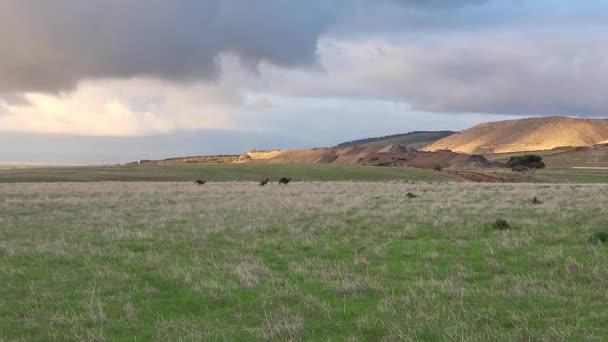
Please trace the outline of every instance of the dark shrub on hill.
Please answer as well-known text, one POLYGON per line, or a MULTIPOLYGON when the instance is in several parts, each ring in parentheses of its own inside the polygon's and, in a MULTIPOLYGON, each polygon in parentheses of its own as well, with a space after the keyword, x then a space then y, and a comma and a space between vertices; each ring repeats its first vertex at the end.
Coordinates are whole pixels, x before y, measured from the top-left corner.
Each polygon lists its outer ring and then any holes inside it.
POLYGON ((540 169, 545 167, 545 163, 542 161, 542 157, 538 155, 524 155, 522 156, 514 156, 509 159, 507 163, 509 167, 513 168, 513 169, 517 168, 521 168, 540 169))

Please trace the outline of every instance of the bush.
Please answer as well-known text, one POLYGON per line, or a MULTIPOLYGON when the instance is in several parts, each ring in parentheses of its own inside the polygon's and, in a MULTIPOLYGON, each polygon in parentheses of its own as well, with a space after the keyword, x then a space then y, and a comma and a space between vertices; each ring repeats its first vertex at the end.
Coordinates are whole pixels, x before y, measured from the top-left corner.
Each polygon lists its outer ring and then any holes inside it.
POLYGON ((435 165, 433 169, 435 170, 433 171, 441 172, 442 170, 442 166, 440 165, 435 165))
POLYGON ((538 155, 524 155, 522 156, 514 156, 510 158, 507 162, 508 166, 514 169, 520 168, 541 169, 547 165, 542 161, 542 157, 538 155))
POLYGON ((598 244, 603 243, 608 243, 608 231, 603 231, 605 232, 598 232, 593 234, 589 239, 590 242, 598 244))
POLYGON ((496 230, 502 231, 511 229, 511 227, 508 222, 504 219, 498 219, 492 224, 492 228, 496 230))

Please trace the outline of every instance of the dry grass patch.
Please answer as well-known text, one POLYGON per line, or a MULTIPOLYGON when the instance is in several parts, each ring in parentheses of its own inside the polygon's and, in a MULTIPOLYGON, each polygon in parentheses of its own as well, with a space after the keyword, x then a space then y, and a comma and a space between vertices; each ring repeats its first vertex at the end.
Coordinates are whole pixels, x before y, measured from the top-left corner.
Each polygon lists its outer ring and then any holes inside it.
POLYGON ((269 317, 264 309, 262 309, 264 316, 264 323, 260 329, 261 337, 265 340, 296 341, 300 339, 300 336, 304 328, 304 320, 298 315, 292 314, 288 309, 284 307, 277 313, 269 317))
POLYGON ((269 270, 258 260, 243 260, 236 265, 232 273, 238 280, 241 286, 247 288, 254 287, 260 282, 262 278, 268 276, 269 270))

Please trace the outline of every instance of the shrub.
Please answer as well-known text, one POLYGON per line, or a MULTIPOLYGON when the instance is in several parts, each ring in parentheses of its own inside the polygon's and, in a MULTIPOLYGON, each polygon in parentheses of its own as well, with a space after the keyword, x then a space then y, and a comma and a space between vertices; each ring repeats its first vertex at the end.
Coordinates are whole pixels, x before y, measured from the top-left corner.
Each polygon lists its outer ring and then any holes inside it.
POLYGON ((434 166, 433 170, 439 172, 443 171, 442 170, 442 166, 438 164, 434 166))
POLYGON ((546 166, 544 162, 542 161, 542 157, 538 155, 525 155, 521 156, 514 156, 509 159, 507 163, 509 167, 514 168, 512 169, 521 168, 540 169, 546 166))
POLYGON ((492 228, 496 230, 502 231, 511 229, 511 227, 509 223, 504 219, 498 219, 492 224, 492 228))
POLYGON ((604 231, 602 232, 597 232, 592 235, 589 239, 590 242, 598 244, 603 243, 608 243, 608 231, 604 231))

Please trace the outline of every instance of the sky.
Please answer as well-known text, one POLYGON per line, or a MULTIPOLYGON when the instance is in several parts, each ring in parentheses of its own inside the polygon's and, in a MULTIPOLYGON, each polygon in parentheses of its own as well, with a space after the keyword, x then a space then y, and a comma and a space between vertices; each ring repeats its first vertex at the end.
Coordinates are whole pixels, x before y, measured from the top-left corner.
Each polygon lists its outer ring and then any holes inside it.
POLYGON ((602 0, 227 0, 53 0, 1 0, 0 5, 0 162, 79 163, 109 163, 184 155, 238 153, 249 149, 330 146, 346 140, 421 130, 462 130, 481 122, 533 116, 562 115, 584 117, 607 117, 608 107, 608 1, 602 0))

